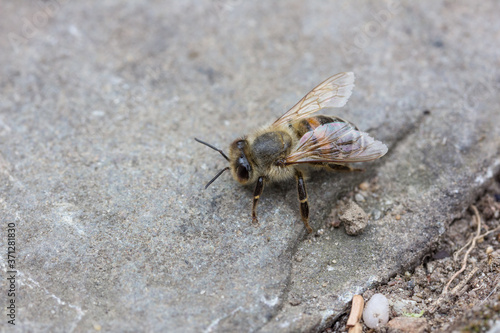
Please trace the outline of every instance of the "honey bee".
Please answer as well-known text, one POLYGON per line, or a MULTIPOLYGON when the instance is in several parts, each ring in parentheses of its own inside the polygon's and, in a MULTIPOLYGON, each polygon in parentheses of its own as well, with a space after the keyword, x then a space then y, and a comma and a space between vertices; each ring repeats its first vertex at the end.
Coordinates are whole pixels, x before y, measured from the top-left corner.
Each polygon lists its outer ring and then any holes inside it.
POLYGON ((311 115, 326 107, 343 107, 351 96, 355 77, 352 72, 337 74, 327 79, 312 90, 294 106, 269 126, 234 141, 230 146, 228 156, 221 150, 196 138, 195 140, 217 151, 229 162, 229 166, 220 171, 205 187, 206 188, 228 169, 236 181, 243 185, 255 183, 252 211, 252 221, 258 223, 256 208, 266 183, 286 180, 296 177, 301 218, 308 232, 312 232, 309 222, 309 211, 308 198, 304 178, 310 166, 322 167, 333 171, 363 171, 351 167, 347 163, 363 162, 378 159, 387 153, 388 149, 386 145, 374 139, 350 122, 335 116, 311 115))

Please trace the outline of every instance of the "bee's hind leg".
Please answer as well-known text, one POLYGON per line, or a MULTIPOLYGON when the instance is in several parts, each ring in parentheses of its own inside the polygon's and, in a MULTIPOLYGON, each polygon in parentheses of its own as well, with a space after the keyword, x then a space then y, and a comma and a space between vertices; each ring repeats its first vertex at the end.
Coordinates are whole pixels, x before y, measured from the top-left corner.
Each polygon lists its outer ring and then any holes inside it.
POLYGON ((254 192, 253 204, 252 211, 252 219, 253 223, 258 224, 258 221, 256 211, 257 205, 261 194, 262 194, 264 187, 264 176, 263 178, 262 176, 258 178, 254 192))
POLYGON ((327 163, 328 170, 339 172, 361 172, 365 171, 364 169, 356 168, 354 168, 349 165, 345 165, 329 163, 328 165, 327 163))
POLYGON ((309 220, 309 209, 308 200, 305 183, 303 178, 303 174, 299 171, 297 169, 296 174, 298 190, 298 193, 300 208, 301 217, 304 224, 309 234, 310 233, 312 232, 312 228, 310 226, 308 222, 309 220))

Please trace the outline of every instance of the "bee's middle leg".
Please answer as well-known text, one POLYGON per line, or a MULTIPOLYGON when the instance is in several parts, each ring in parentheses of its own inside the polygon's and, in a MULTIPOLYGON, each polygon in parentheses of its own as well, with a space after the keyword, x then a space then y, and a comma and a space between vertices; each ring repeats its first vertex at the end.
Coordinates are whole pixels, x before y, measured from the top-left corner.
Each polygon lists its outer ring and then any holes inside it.
POLYGON ((304 224, 309 234, 310 233, 312 232, 312 228, 310 226, 308 222, 309 220, 309 209, 308 200, 305 183, 303 178, 303 174, 299 171, 297 169, 296 174, 298 190, 298 193, 300 208, 301 217, 304 224))
POLYGON ((261 194, 262 194, 264 187, 264 176, 263 178, 262 176, 258 178, 254 192, 253 204, 252 211, 252 219, 253 223, 258 224, 258 221, 256 211, 257 205, 261 194))

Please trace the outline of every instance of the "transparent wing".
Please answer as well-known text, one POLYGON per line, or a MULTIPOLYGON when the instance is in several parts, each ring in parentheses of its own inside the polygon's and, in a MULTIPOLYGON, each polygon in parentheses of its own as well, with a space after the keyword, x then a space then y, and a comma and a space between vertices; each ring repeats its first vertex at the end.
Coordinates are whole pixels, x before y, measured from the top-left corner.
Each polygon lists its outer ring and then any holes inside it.
POLYGON ((381 142, 375 140, 366 133, 357 130, 349 123, 337 123, 329 123, 318 127, 313 131, 309 131, 302 137, 297 145, 290 155, 286 159, 285 164, 292 164, 318 162, 331 163, 347 163, 362 162, 374 160, 386 154, 388 150, 387 146, 381 142))
POLYGON ((307 117, 321 109, 327 107, 340 107, 344 106, 351 95, 354 85, 355 75, 351 72, 346 72, 342 73, 339 73, 329 78, 320 84, 311 91, 294 106, 273 123, 274 126, 283 125, 290 121, 294 122, 307 117))

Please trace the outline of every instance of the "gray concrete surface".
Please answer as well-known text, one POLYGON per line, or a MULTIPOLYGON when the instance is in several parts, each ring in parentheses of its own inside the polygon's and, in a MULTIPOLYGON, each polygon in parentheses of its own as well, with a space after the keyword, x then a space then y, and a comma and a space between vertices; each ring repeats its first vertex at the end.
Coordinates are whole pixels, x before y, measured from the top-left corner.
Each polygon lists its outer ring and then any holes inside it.
MULTIPOLYGON (((78 2, 52 1, 0 2, 0 172, 1 246, 5 255, 7 223, 16 223, 17 312, 15 329, 26 332, 150 331, 195 332, 261 331, 266 332, 318 331, 332 323, 346 308, 351 296, 418 262, 445 230, 452 218, 463 211, 500 168, 499 58, 500 5, 497 1, 467 2, 301 1, 254 3, 235 0, 126 2, 114 0, 78 2), (202 186, 226 163, 217 153, 193 141, 194 135, 226 150, 232 140, 277 118, 324 78, 341 71, 354 71, 357 77, 355 90, 346 108, 328 111, 351 121, 391 147, 387 156, 366 166, 366 173, 353 175, 314 173, 308 183, 312 225, 316 229, 324 228, 339 198, 361 182, 378 178, 379 190, 358 204, 373 217, 362 235, 351 237, 341 229, 326 229, 320 237, 306 235, 299 217, 294 183, 287 183, 266 187, 259 207, 260 227, 250 225, 251 189, 240 187, 226 173, 206 191, 202 186), (393 214, 403 213, 398 221, 393 214)), ((6 303, 7 280, 2 279, 2 308, 6 303)), ((13 329, 2 315, 1 331, 13 329)), ((3 274, 8 269, 2 255, 3 274)))

